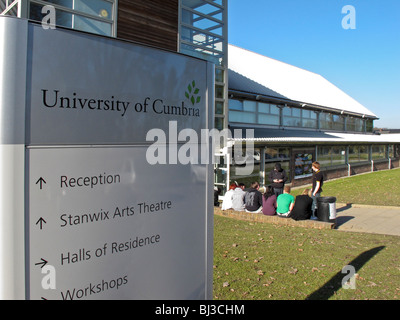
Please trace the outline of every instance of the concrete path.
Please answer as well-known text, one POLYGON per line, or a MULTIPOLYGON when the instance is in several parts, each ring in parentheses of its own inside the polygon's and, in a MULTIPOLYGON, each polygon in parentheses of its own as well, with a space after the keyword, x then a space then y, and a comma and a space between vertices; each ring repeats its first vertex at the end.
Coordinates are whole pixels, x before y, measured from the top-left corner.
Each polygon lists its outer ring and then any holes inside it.
POLYGON ((348 204, 341 204, 337 203, 336 206, 337 211, 336 230, 345 231, 360 232, 382 234, 400 236, 400 207, 389 207, 348 204))

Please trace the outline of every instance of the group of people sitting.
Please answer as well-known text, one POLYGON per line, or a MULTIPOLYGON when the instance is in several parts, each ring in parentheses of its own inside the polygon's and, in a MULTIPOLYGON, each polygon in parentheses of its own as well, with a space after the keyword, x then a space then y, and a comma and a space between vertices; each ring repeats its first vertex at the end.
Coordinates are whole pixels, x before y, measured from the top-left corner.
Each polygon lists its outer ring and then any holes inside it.
POLYGON ((291 218, 295 220, 306 220, 311 218, 313 213, 312 207, 313 201, 310 189, 305 189, 302 194, 297 196, 296 198, 290 194, 291 190, 290 186, 284 186, 283 193, 276 193, 274 189, 271 185, 265 188, 264 193, 260 192, 260 187, 258 182, 253 182, 248 190, 245 191, 245 185, 242 183, 239 184, 235 183, 231 184, 229 189, 225 194, 221 209, 226 210, 232 209, 236 211, 244 211, 254 213, 262 213, 270 216, 277 215, 281 217, 291 218))

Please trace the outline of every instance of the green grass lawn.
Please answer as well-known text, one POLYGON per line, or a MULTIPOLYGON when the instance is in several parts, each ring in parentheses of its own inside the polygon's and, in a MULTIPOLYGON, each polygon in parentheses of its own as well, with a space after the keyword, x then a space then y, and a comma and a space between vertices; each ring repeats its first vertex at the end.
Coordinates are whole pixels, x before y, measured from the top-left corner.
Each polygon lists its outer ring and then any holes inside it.
POLYGON ((214 255, 214 299, 219 300, 263 300, 276 299, 280 300, 329 299, 349 300, 354 299, 378 299, 382 300, 400 299, 400 237, 343 232, 336 230, 322 230, 257 223, 251 223, 218 216, 215 216, 214 255), (353 265, 356 269, 355 289, 342 289, 341 281, 348 273, 340 273, 345 265, 353 265))
MULTIPOLYGON (((240 221, 215 215, 214 226, 214 281, 213 294, 215 300, 288 300, 295 299, 340 300, 365 299, 394 300, 400 299, 400 237, 371 234, 344 232, 336 230, 323 230, 240 221), (355 289, 344 289, 341 282, 347 274, 341 272, 346 265, 351 265, 356 269, 355 282, 355 289)), ((395 170, 371 173, 324 183, 324 196, 336 196, 339 202, 400 206, 400 170, 395 170)), ((300 193, 302 189, 293 192, 300 193)))
MULTIPOLYGON (((344 178, 325 182, 323 186, 323 191, 322 196, 333 196, 337 198, 337 202, 344 203, 363 204, 389 206, 400 206, 400 169, 392 169, 394 170, 381 171, 344 178)), ((300 194, 305 188, 301 188, 299 189, 293 190, 292 194, 295 195, 300 194)))

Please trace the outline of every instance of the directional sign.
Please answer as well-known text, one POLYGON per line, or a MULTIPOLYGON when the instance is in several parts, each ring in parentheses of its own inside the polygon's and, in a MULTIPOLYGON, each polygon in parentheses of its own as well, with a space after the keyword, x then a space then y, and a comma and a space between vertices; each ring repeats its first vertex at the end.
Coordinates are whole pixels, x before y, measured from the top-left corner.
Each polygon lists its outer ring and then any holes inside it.
POLYGON ((206 268, 205 261, 206 252, 205 233, 205 218, 205 204, 203 200, 206 192, 203 177, 205 166, 175 165, 171 166, 149 165, 146 159, 146 147, 102 148, 36 148, 29 151, 31 185, 30 198, 30 295, 31 299, 115 299, 179 299, 183 297, 190 299, 205 299, 206 268), (55 289, 44 289, 42 282, 47 273, 42 273, 45 266, 53 266, 55 271, 55 289), (37 177, 46 177, 46 188, 41 190, 36 185, 37 177))

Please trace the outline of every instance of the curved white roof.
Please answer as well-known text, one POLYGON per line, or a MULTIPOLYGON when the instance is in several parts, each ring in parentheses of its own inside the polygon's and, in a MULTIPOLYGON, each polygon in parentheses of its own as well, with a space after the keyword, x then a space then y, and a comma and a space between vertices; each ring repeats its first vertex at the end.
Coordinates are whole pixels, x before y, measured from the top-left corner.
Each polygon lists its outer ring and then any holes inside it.
POLYGON ((230 72, 229 85, 229 89, 261 94, 264 94, 265 91, 274 92, 277 98, 285 98, 297 102, 335 109, 339 111, 344 111, 377 118, 377 116, 354 99, 335 86, 320 75, 256 53, 232 45, 228 45, 228 63, 230 72), (251 87, 253 91, 249 91, 251 87))

